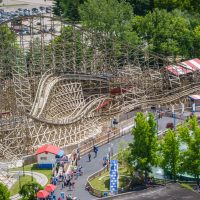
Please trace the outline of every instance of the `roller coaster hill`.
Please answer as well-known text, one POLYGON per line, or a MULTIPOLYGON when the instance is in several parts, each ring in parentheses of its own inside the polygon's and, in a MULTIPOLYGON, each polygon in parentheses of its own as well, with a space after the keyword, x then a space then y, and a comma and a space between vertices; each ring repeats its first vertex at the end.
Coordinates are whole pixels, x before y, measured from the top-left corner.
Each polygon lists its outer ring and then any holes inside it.
POLYGON ((197 58, 190 61, 179 63, 172 62, 166 57, 142 50, 135 49, 128 45, 115 46, 116 40, 92 32, 50 16, 41 15, 15 19, 0 26, 0 30, 9 29, 10 42, 6 42, 4 35, 0 38, 0 137, 0 156, 2 160, 14 161, 25 155, 31 154, 40 146, 49 143, 62 147, 73 145, 99 135, 110 119, 122 113, 126 113, 138 109, 146 109, 151 106, 168 105, 181 101, 187 103, 187 95, 200 92, 200 81, 199 68, 200 62, 197 58), (19 30, 29 30, 28 32, 14 33, 16 22, 19 30))

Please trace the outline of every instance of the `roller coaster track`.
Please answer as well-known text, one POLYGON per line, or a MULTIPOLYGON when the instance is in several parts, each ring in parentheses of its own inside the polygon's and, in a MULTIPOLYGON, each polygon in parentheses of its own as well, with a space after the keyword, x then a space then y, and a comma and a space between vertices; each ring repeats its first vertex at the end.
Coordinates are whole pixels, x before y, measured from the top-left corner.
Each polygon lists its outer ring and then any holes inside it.
POLYGON ((106 99, 108 99, 104 96, 96 95, 92 95, 88 98, 86 99, 74 110, 68 118, 64 118, 57 120, 51 120, 43 119, 40 117, 44 110, 52 90, 57 83, 64 80, 68 81, 72 80, 81 81, 85 80, 90 81, 95 81, 108 82, 107 78, 82 74, 66 74, 58 77, 53 76, 52 72, 51 74, 45 73, 42 77, 39 83, 34 102, 31 111, 29 115, 32 119, 39 120, 46 123, 57 124, 57 125, 74 123, 75 122, 79 120, 85 115, 90 112, 95 105, 98 105, 106 99), (97 96, 97 98, 94 97, 97 96))
POLYGON ((177 93, 172 95, 166 96, 166 94, 162 95, 162 97, 154 99, 142 100, 140 101, 139 99, 137 103, 134 102, 132 105, 130 101, 127 106, 124 106, 120 111, 127 112, 143 105, 147 105, 145 106, 152 105, 162 105, 171 103, 180 99, 196 92, 200 91, 200 83, 194 83, 196 84, 192 84, 185 87, 189 89, 187 89, 183 90, 182 88, 177 90, 172 91, 175 92, 179 92, 177 93))

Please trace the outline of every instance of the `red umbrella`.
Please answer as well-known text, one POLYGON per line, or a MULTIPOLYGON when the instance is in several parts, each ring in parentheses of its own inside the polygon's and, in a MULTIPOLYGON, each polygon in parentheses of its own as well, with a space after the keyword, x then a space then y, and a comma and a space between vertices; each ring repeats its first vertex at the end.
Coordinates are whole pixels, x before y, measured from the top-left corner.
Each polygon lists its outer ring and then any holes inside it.
POLYGON ((37 192, 37 198, 45 198, 49 196, 49 192, 48 192, 44 190, 41 190, 37 192))
POLYGON ((56 188, 56 186, 52 184, 48 184, 45 188, 45 190, 49 192, 53 192, 56 188))

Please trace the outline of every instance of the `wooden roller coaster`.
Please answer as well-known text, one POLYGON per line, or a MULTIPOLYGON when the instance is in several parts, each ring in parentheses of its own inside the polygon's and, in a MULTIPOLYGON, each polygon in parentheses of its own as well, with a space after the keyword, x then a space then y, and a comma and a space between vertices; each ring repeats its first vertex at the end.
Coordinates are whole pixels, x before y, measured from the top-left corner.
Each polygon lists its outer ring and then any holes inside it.
MULTIPOLYGON (((78 143, 101 133, 102 126, 112 117, 118 114, 129 112, 137 108, 141 109, 154 105, 164 105, 179 101, 186 98, 190 94, 196 92, 200 92, 200 78, 199 71, 180 76, 176 76, 170 73, 165 67, 173 63, 170 59, 146 51, 145 48, 135 49, 129 45, 121 44, 116 47, 117 38, 108 38, 102 34, 97 34, 50 16, 41 15, 21 18, 12 20, 9 22, 0 26, 0 31, 3 36, 0 35, 0 137, 1 141, 0 148, 0 158, 5 161, 11 158, 7 155, 12 155, 12 160, 20 159, 24 155, 32 154, 38 147, 44 144, 49 143, 64 147, 78 143), (10 42, 5 41, 5 37, 4 33, 8 28, 11 39, 10 42), (28 30, 25 35, 24 30, 28 30)), ((2 168, 1 174, 5 174, 2 168)))

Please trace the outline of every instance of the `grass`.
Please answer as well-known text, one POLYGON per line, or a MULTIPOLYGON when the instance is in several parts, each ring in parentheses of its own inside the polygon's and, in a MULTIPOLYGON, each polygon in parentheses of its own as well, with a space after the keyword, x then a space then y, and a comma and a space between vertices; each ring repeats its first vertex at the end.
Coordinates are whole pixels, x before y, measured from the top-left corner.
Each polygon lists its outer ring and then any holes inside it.
MULTIPOLYGON (((12 196, 19 193, 20 187, 19 180, 16 182, 15 183, 10 189, 10 195, 12 196)), ((21 187, 25 184, 32 181, 32 177, 27 175, 23 176, 24 175, 20 176, 21 187)), ((35 181, 35 179, 33 178, 34 183, 35 181)))
MULTIPOLYGON (((100 190, 103 191, 107 191, 109 190, 110 180, 109 173, 108 171, 104 173, 99 177, 97 177, 90 181, 90 183, 94 189, 100 190)), ((126 175, 124 176, 120 176, 119 179, 119 188, 124 188, 129 182, 126 176, 130 176, 129 175, 126 168, 119 168, 119 175, 126 175)))
MULTIPOLYGON (((29 171, 33 170, 31 171, 36 172, 46 175, 49 181, 50 181, 51 176, 52 172, 52 170, 50 169, 41 169, 37 167, 37 164, 33 164, 29 165, 25 165, 24 168, 25 171, 29 171)), ((23 167, 18 167, 20 168, 15 168, 10 171, 23 171, 23 167)))
POLYGON ((190 185, 185 183, 181 183, 181 186, 193 191, 195 190, 190 186, 190 185))

